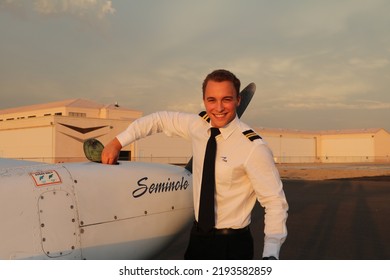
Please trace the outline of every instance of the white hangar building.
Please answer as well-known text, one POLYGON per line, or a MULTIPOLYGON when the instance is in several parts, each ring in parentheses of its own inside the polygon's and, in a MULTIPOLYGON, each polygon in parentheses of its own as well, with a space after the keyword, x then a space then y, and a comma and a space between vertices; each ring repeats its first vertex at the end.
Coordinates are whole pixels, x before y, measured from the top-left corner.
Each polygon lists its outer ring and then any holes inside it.
MULTIPOLYGON (((128 109, 115 105, 103 105, 92 101, 81 99, 72 99, 56 102, 0 110, 0 157, 22 159, 52 163, 78 161, 85 161, 83 150, 83 142, 89 138, 96 138, 105 144, 122 131, 133 121, 142 116, 142 112, 128 109)), ((375 129, 320 131, 306 131, 263 128, 257 128, 257 132, 268 144, 273 151, 275 162, 280 163, 330 163, 353 162, 390 162, 390 133, 381 128, 375 129)), ((121 160, 130 160, 179 164, 185 164, 191 156, 191 147, 189 142, 177 137, 168 137, 163 134, 157 134, 141 140, 122 149, 121 160)))
POLYGON ((256 130, 268 144, 272 150, 274 155, 275 161, 279 163, 308 163, 312 162, 325 163, 381 162, 390 162, 390 133, 381 128, 371 129, 341 130, 307 131, 276 129, 266 129, 262 128, 256 130))
MULTIPOLYGON (((86 161, 83 150, 83 142, 89 138, 97 138, 104 143, 108 142, 116 135, 127 127, 130 122, 142 116, 142 112, 122 108, 117 105, 102 105, 88 100, 80 99, 73 99, 58 102, 43 104, 0 110, 0 157, 9 158, 14 158, 52 163, 76 161, 86 161)), ((126 147, 120 156, 129 159, 133 156, 134 146, 126 147)))

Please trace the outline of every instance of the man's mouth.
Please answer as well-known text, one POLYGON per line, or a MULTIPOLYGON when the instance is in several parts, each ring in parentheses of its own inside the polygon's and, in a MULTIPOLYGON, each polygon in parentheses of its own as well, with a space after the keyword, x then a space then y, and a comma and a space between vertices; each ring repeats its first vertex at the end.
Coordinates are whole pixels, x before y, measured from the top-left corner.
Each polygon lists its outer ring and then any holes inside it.
POLYGON ((224 118, 226 114, 215 114, 213 115, 217 118, 224 118))

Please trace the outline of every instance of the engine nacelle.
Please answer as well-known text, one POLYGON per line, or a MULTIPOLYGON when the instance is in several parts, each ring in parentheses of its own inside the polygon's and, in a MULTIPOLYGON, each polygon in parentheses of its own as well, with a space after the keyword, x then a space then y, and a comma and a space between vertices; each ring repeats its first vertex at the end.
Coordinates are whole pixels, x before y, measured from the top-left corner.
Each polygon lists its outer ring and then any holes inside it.
POLYGON ((89 162, 48 165, 44 164, 37 164, 0 169, 0 220, 1 224, 0 259, 143 259, 150 258, 161 251, 193 218, 192 179, 191 173, 181 167, 171 165, 131 162, 121 162, 117 165, 106 165, 89 162))

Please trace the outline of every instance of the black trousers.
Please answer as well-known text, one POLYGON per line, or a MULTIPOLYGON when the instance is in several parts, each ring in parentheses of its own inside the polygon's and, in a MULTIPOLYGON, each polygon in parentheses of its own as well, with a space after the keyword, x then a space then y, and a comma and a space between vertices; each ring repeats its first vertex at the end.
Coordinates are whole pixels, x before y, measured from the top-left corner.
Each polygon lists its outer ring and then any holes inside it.
POLYGON ((229 234, 223 234, 216 232, 212 232, 207 234, 199 232, 196 225, 194 225, 191 231, 189 242, 187 249, 184 256, 184 259, 189 260, 248 260, 253 259, 254 254, 253 243, 253 239, 250 230, 233 232, 229 234))

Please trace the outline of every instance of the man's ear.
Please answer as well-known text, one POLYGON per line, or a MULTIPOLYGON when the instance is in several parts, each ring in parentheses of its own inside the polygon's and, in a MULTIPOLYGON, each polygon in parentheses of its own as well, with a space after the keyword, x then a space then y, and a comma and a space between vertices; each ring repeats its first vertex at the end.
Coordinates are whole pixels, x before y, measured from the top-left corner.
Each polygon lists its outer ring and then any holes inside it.
POLYGON ((237 97, 237 108, 240 104, 241 100, 241 96, 239 94, 237 97))

